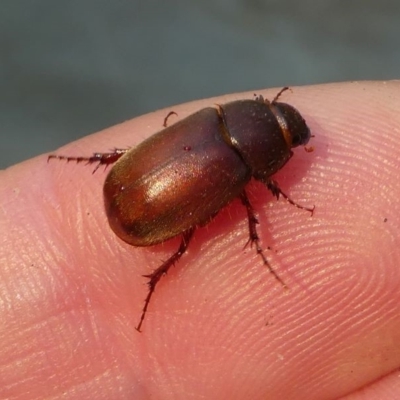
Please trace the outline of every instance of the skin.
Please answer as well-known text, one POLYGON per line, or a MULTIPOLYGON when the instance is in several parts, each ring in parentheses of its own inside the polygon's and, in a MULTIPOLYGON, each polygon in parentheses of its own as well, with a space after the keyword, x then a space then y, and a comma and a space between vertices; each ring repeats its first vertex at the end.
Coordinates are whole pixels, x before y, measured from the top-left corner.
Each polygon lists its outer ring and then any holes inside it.
MULTIPOLYGON (((109 228, 102 204, 102 185, 106 175, 101 167, 93 176, 93 167, 47 159, 45 154, 0 172, 0 227, 2 242, 0 249, 0 398, 15 399, 318 399, 391 399, 400 397, 399 369, 400 365, 400 201, 399 158, 400 160, 400 82, 356 82, 296 88, 279 99, 297 107, 315 135, 308 144, 315 149, 310 153, 299 147, 290 162, 274 177, 291 198, 306 206, 317 206, 313 217, 281 199, 278 203, 260 183, 251 183, 247 191, 259 218, 259 235, 269 261, 290 289, 285 290, 264 267, 252 248, 243 248, 248 238, 246 214, 239 201, 234 201, 206 227, 197 230, 188 252, 158 285, 140 334, 135 330, 147 291, 144 275, 149 273, 178 248, 179 237, 152 248, 135 248, 119 240, 109 228)), ((65 146, 54 153, 76 156, 137 144, 161 128, 168 109, 137 118, 65 146)), ((253 93, 244 93, 172 107, 179 115, 170 117, 169 124, 205 106, 241 98, 252 98, 253 93)), ((279 89, 257 91, 271 100, 279 89)))

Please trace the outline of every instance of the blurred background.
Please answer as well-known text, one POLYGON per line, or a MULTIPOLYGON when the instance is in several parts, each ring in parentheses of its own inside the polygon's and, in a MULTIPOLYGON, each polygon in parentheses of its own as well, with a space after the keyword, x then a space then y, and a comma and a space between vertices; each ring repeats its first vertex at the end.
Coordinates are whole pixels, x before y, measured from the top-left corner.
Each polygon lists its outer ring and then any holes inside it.
POLYGON ((147 112, 196 99, 234 92, 266 88, 350 80, 379 79, 384 80, 400 78, 400 2, 396 0, 355 0, 351 1, 281 0, 149 0, 113 1, 99 0, 37 1, 2 0, 0 7, 0 169, 47 151, 52 151, 70 141, 147 112))

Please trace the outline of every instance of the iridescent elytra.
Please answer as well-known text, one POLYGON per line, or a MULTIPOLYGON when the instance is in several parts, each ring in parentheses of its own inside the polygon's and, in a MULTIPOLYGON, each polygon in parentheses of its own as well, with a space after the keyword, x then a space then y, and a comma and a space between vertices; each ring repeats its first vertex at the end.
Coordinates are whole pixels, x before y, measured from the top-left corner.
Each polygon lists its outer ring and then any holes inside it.
POLYGON ((152 296, 159 280, 185 253, 196 229, 209 223, 218 212, 236 198, 240 198, 247 212, 249 231, 249 242, 254 245, 264 264, 279 282, 285 286, 284 282, 273 269, 262 250, 256 228, 258 222, 245 189, 251 178, 263 182, 276 198, 283 197, 296 206, 312 213, 314 209, 298 205, 285 194, 271 176, 283 167, 293 155, 291 148, 307 144, 310 138, 310 131, 303 117, 293 106, 277 101, 288 87, 284 87, 271 102, 261 96, 246 100, 239 100, 202 109, 153 135, 132 149, 117 149, 109 153, 95 153, 90 157, 73 157, 50 155, 49 159, 55 158, 70 161, 98 163, 95 172, 100 165, 115 164, 109 172, 103 188, 105 209, 111 229, 121 239, 132 246, 152 246, 181 235, 181 242, 176 252, 151 273, 147 275, 149 289, 137 328, 140 332, 152 296))

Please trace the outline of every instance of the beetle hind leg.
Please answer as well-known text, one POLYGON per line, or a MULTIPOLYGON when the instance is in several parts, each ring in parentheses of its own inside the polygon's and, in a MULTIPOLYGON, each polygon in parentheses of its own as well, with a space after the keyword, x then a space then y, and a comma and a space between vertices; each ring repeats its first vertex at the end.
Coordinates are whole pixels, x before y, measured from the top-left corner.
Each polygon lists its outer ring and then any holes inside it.
POLYGON ((247 194, 244 190, 240 196, 242 203, 245 207, 247 211, 249 231, 249 238, 248 242, 252 245, 254 244, 256 249, 257 254, 260 256, 264 264, 268 269, 271 274, 286 288, 287 286, 270 264, 267 259, 260 245, 260 240, 257 232, 256 225, 259 223, 257 219, 253 208, 248 198, 247 194))
POLYGON ((179 247, 177 251, 159 267, 150 274, 142 276, 149 278, 148 285, 148 292, 142 312, 138 326, 135 329, 140 332, 151 298, 155 290, 155 288, 161 277, 167 273, 170 267, 176 263, 182 256, 186 251, 192 238, 195 229, 191 228, 182 234, 182 239, 179 247))
POLYGON ((48 156, 48 160, 53 159, 64 160, 68 162, 73 161, 77 163, 85 162, 88 164, 98 163, 93 172, 94 174, 100 166, 103 165, 107 166, 114 163, 126 153, 130 149, 121 149, 115 148, 112 152, 104 153, 95 153, 90 157, 80 157, 82 156, 75 157, 67 156, 52 154, 48 156))

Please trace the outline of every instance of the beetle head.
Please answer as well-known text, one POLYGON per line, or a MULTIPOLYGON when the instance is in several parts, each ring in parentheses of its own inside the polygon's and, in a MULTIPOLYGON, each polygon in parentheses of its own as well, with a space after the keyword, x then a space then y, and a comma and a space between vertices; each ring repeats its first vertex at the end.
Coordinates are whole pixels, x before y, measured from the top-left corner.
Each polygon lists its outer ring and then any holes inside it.
POLYGON ((305 121, 298 111, 292 106, 288 104, 284 103, 274 103, 274 105, 280 112, 285 122, 287 130, 288 138, 285 138, 290 148, 299 146, 300 145, 306 145, 311 137, 311 133, 305 121))

